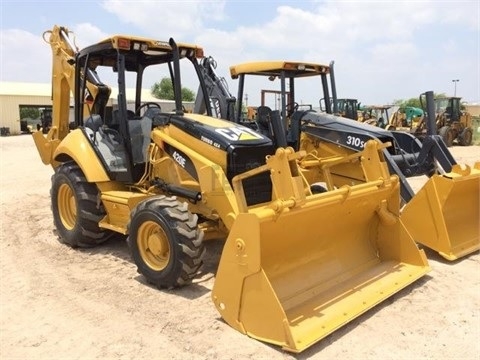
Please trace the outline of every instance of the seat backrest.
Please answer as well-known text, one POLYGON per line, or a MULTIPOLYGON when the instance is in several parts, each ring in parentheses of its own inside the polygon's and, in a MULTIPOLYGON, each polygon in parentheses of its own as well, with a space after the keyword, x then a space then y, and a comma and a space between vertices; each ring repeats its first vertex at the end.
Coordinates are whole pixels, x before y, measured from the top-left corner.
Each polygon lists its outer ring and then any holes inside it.
POLYGON ((93 114, 87 118, 84 124, 85 124, 85 127, 90 128, 92 131, 97 132, 99 128, 103 125, 103 122, 101 116, 97 114, 93 114))
MULTIPOLYGON (((119 110, 114 110, 112 113, 112 121, 107 125, 110 127, 118 130, 120 123, 119 110)), ((127 120, 130 120, 135 118, 135 114, 132 110, 128 110, 127 108, 127 120)))
POLYGON ((263 125, 268 125, 270 118, 271 113, 272 111, 270 107, 266 106, 260 106, 257 108, 256 121, 262 124, 263 125))
POLYGON ((273 131, 271 123, 271 115, 272 111, 270 107, 266 106, 259 106, 257 109, 255 121, 259 131, 260 132, 264 135, 271 138, 273 137, 273 131))
POLYGON ((127 120, 130 120, 135 118, 135 116, 136 116, 134 111, 127 109, 127 120))
POLYGON ((148 148, 151 141, 152 121, 149 117, 144 117, 138 120, 132 120, 128 121, 129 131, 131 141, 133 162, 136 164, 141 163, 145 163, 147 160, 148 148))
POLYGON ((109 127, 115 128, 118 129, 120 123, 119 114, 119 110, 116 110, 112 111, 112 119, 109 125, 109 127))

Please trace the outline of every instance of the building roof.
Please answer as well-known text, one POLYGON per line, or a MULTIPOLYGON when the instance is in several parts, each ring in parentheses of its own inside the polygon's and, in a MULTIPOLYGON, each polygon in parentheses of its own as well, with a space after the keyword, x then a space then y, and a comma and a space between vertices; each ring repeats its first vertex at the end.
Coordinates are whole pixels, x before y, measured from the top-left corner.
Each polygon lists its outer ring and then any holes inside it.
MULTIPOLYGON (((0 82, 0 95, 11 96, 44 96, 50 98, 52 93, 51 84, 47 83, 37 83, 15 82, 0 82)), ((161 100, 151 95, 150 89, 142 89, 142 102, 157 102, 161 100)), ((129 87, 126 91, 126 96, 128 101, 135 101, 135 89, 129 87)), ((116 98, 118 93, 118 89, 112 87, 111 95, 110 97, 116 104, 116 98)), ((170 100, 162 100, 162 102, 167 102, 170 100)))

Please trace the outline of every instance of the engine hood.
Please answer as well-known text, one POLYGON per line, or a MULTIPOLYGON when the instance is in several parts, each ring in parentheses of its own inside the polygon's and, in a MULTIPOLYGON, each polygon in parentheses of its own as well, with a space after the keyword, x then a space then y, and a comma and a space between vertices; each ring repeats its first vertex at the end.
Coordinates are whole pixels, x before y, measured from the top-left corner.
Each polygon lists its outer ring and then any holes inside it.
POLYGON ((229 146, 238 147, 248 147, 273 144, 271 139, 247 127, 228 121, 197 114, 188 114, 182 115, 171 115, 167 122, 185 131, 188 134, 198 139, 215 148, 226 150, 229 146))

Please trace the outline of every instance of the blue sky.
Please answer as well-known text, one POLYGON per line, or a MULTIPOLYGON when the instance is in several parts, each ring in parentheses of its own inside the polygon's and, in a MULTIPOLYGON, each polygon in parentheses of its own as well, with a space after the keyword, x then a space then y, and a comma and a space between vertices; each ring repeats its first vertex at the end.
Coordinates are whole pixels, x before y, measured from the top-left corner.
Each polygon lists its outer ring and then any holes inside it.
MULTIPOLYGON (((42 39, 42 33, 56 25, 66 26, 75 33, 77 45, 81 48, 116 33, 146 36, 162 40, 172 37, 179 41, 199 44, 204 47, 206 55, 214 56, 218 64, 217 73, 226 78, 232 94, 236 95, 236 82, 229 78, 228 66, 246 61, 283 59, 327 64, 334 59, 338 96, 358 99, 364 104, 388 104, 397 99, 408 99, 428 90, 453 95, 454 87, 452 80, 458 79, 456 94, 469 102, 480 103, 480 0, 461 1, 276 1, 270 0, 244 1, 123 1, 119 0, 89 1, 44 1, 0 0, 0 81, 9 81, 49 83, 51 75, 51 49, 42 39)), ((303 94, 305 103, 318 101, 318 95, 312 92, 303 94)), ((255 93, 261 89, 247 89, 250 99, 256 100, 255 93)))

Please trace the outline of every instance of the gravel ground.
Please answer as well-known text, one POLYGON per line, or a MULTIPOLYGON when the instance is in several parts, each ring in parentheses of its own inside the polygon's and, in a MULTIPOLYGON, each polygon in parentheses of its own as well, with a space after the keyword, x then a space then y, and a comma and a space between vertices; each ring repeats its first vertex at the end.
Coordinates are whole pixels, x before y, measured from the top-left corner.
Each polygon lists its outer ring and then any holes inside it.
MULTIPOLYGON (((42 164, 30 136, 0 137, 1 224, 0 243, 1 286, 0 305, 0 359, 267 359, 480 359, 480 256, 477 252, 450 264, 431 250, 426 252, 432 271, 421 279, 322 340, 298 356, 287 353, 276 347, 252 339, 230 328, 219 316, 210 298, 218 260, 222 249, 222 242, 207 243, 207 262, 203 273, 192 285, 179 290, 161 291, 145 284, 131 259, 124 239, 114 239, 94 249, 74 250, 58 242, 53 227, 49 196, 51 168, 42 164)), ((470 164, 480 160, 480 145, 465 148, 453 147, 452 152, 459 162, 470 164)), ((424 176, 410 179, 412 186, 417 190, 425 180, 424 176)))

